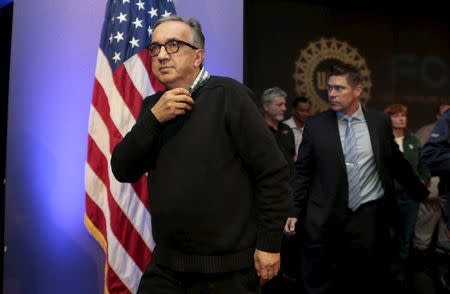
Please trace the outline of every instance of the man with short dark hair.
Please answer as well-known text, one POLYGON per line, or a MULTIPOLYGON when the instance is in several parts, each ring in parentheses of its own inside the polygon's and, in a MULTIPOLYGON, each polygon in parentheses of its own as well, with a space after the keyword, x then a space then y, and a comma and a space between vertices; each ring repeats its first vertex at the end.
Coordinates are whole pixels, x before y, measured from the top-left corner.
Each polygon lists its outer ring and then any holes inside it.
POLYGON ((237 81, 225 77, 210 76, 203 66, 204 56, 204 38, 198 20, 170 17, 159 20, 152 31, 152 43, 147 47, 152 59, 152 71, 156 78, 164 84, 166 89, 146 98, 138 120, 131 130, 115 148, 111 157, 112 170, 118 181, 133 182, 148 172, 148 190, 151 204, 153 237, 156 243, 151 264, 142 277, 138 293, 258 293, 261 284, 277 275, 280 265, 280 250, 283 225, 288 211, 288 166, 252 99, 254 95, 249 89, 237 81))
POLYGON ((388 232, 387 222, 389 213, 388 208, 396 204, 392 192, 394 178, 403 186, 409 194, 419 201, 426 199, 429 193, 400 151, 395 143, 389 118, 385 114, 368 110, 361 105, 360 98, 363 92, 363 78, 358 69, 351 65, 332 66, 328 73, 328 101, 330 109, 308 119, 305 125, 302 144, 299 149, 299 158, 294 165, 291 178, 295 207, 285 226, 286 233, 293 234, 298 223, 303 233, 302 275, 306 293, 379 293, 380 286, 387 286, 383 278, 387 270, 387 263, 381 263, 390 254, 385 249, 388 232))
POLYGON ((295 155, 298 156, 298 149, 301 142, 303 133, 304 125, 306 120, 311 114, 311 102, 308 98, 303 96, 299 96, 294 99, 292 103, 292 115, 289 119, 284 121, 285 124, 289 126, 292 130, 295 138, 295 155))

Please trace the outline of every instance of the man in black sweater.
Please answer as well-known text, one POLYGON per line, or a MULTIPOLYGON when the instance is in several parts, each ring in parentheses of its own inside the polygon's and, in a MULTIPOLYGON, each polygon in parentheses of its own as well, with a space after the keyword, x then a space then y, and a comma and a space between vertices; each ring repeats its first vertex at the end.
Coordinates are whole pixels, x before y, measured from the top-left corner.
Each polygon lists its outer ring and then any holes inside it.
POLYGON ((288 168, 285 160, 253 101, 254 94, 243 85, 229 78, 210 76, 204 68, 204 37, 198 22, 192 19, 187 20, 177 17, 168 17, 160 20, 155 26, 148 49, 152 59, 152 71, 156 78, 165 85, 166 90, 145 98, 140 115, 134 127, 114 149, 111 161, 113 174, 120 182, 134 182, 148 171, 148 190, 151 203, 153 236, 156 244, 152 261, 141 280, 138 293, 259 293, 260 285, 277 274, 280 264, 280 247, 283 225, 288 211, 288 168))

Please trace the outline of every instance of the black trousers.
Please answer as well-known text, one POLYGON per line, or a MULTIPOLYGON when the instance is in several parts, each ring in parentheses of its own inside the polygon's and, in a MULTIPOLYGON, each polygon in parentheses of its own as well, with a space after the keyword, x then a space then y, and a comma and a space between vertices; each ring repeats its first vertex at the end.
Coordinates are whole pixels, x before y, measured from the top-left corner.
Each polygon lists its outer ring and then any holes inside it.
POLYGON ((195 273, 178 272, 157 264, 153 260, 145 272, 139 285, 138 294, 227 294, 231 293, 236 294, 260 294, 259 278, 254 267, 232 272, 207 274, 195 273))
POLYGON ((347 216, 343 223, 335 225, 335 230, 324 238, 330 238, 332 242, 326 242, 321 246, 305 246, 302 256, 302 278, 304 285, 305 293, 314 294, 337 293, 377 293, 386 286, 388 269, 387 268, 389 255, 387 246, 389 241, 385 215, 382 202, 378 200, 364 204, 354 212, 349 211, 347 216))

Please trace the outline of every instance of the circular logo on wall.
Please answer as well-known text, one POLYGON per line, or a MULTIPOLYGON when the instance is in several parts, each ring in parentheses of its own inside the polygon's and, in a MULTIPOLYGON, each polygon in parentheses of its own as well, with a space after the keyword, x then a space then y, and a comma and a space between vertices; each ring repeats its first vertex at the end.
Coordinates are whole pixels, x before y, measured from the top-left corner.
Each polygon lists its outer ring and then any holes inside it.
POLYGON ((321 38, 319 41, 310 43, 305 49, 300 50, 300 55, 295 64, 295 71, 293 75, 295 82, 295 89, 298 95, 306 96, 312 100, 312 113, 322 111, 328 108, 327 100, 328 98, 326 73, 331 64, 340 63, 352 64, 358 68, 363 76, 363 85, 364 89, 360 99, 361 102, 364 106, 370 98, 372 85, 370 76, 370 72, 367 67, 365 59, 358 53, 358 50, 350 46, 345 42, 334 39, 321 38))

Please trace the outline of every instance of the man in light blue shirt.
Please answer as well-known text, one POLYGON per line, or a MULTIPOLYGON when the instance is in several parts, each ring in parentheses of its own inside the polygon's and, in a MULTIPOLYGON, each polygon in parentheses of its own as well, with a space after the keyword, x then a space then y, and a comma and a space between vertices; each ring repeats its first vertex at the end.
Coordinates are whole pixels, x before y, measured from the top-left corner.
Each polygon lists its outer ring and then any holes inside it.
POLYGON ((302 252, 302 276, 305 293, 378 293, 386 283, 388 249, 388 222, 396 203, 392 193, 394 179, 404 186, 410 195, 419 201, 427 199, 429 192, 416 175, 408 162, 403 156, 394 140, 390 119, 383 113, 367 110, 360 104, 360 97, 363 93, 363 78, 358 69, 351 65, 341 64, 330 67, 328 74, 328 102, 330 109, 308 119, 305 125, 302 142, 299 149, 299 158, 293 166, 290 184, 293 190, 294 208, 286 223, 285 230, 289 235, 301 230, 304 236, 302 252))

